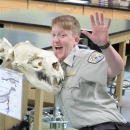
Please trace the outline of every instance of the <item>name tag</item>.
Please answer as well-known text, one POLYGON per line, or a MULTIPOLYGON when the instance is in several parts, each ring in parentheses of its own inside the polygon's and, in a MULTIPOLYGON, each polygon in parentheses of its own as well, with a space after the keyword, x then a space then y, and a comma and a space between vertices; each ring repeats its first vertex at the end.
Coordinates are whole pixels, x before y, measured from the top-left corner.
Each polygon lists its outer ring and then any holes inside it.
POLYGON ((67 77, 73 76, 77 73, 75 72, 69 72, 71 73, 67 73, 67 77))

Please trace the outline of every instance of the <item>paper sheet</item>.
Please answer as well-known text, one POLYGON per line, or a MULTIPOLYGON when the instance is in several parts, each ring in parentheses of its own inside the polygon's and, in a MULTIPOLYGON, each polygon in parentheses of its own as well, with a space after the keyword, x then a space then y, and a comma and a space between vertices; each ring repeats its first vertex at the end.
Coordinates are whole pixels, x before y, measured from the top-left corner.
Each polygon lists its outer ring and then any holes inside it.
POLYGON ((6 68, 1 68, 0 66, 0 113, 13 117, 17 119, 21 120, 22 112, 22 76, 21 74, 17 72, 6 68))

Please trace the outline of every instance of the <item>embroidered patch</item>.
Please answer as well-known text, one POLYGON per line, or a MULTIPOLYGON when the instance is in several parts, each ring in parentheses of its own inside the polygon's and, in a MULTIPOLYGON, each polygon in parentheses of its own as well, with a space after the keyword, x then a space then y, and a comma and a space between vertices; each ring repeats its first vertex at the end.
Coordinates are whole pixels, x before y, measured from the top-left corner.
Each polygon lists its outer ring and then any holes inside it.
POLYGON ((99 62, 104 58, 103 54, 100 53, 96 51, 94 51, 90 56, 88 60, 88 62, 92 63, 96 63, 95 64, 99 62))

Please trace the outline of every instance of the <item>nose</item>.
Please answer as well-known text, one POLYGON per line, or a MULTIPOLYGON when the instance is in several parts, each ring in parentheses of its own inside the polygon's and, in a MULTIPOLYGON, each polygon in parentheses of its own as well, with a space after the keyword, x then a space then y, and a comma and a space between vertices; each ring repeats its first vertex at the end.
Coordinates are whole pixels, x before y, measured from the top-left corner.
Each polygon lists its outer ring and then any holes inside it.
POLYGON ((59 38, 60 37, 57 36, 53 37, 53 41, 56 42, 60 41, 59 40, 59 38))

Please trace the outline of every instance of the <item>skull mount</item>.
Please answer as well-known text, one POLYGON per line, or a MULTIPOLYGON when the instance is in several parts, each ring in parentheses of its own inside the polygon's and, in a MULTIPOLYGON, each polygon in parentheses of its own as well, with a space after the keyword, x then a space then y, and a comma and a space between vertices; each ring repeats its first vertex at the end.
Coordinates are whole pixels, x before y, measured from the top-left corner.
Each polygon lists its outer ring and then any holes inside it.
MULTIPOLYGON (((17 44, 13 47, 11 46, 6 46, 8 45, 12 45, 7 42, 2 42, 3 41, 1 39, 2 44, 0 47, 0 50, 2 50, 2 46, 4 48, 6 48, 6 53, 0 53, 1 58, 3 58, 3 60, 7 62, 8 61, 12 62, 11 64, 13 68, 14 69, 19 70, 24 74, 27 79, 33 86, 37 88, 45 91, 51 93, 55 94, 59 92, 61 89, 61 80, 64 80, 63 71, 59 62, 52 51, 49 51, 37 48, 32 45, 29 41, 21 42, 17 44)), ((5 41, 5 37, 3 40, 4 41, 5 41)))

